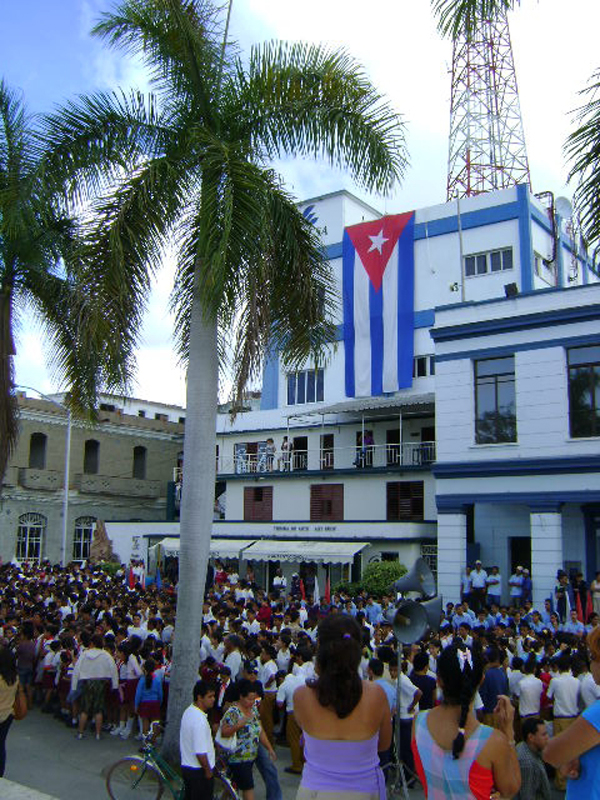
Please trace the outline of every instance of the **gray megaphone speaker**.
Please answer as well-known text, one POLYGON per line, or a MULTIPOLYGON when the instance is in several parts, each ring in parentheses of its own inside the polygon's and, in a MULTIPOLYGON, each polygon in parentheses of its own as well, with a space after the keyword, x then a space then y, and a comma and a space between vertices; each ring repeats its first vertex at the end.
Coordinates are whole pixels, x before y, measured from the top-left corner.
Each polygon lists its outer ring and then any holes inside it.
POLYGON ((434 576, 426 561, 420 557, 415 562, 410 571, 396 581, 393 585, 393 589, 397 592, 404 594, 412 591, 419 592, 428 597, 436 594, 436 584, 434 576))
POLYGON ((418 604, 425 610, 427 617, 427 625, 428 629, 435 632, 439 632, 442 610, 442 600, 441 596, 437 596, 418 604))
POLYGON ((423 605, 414 601, 409 600, 400 602, 393 617, 392 623, 394 635, 398 642, 402 644, 411 644, 421 639, 424 635, 428 627, 428 619, 427 612, 423 605))

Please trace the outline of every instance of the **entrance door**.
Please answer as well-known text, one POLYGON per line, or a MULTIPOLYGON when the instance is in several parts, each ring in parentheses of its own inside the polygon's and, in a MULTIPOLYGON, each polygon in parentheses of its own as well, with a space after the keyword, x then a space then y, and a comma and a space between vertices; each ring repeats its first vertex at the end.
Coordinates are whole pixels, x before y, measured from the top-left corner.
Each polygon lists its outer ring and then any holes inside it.
POLYGON ((293 451, 292 462, 294 471, 303 470, 307 470, 308 457, 308 438, 304 436, 293 437, 293 451))
POLYGON ((524 537, 509 537, 510 547, 510 565, 511 575, 515 572, 516 567, 519 566, 531 570, 531 539, 528 535, 524 537))

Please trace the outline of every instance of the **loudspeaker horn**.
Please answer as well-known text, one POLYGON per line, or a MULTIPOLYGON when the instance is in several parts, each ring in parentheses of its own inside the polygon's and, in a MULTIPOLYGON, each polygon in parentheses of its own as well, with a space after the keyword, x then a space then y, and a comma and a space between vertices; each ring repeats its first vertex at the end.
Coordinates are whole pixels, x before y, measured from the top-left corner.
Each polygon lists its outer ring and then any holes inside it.
POLYGON ((435 632, 439 632, 442 610, 442 600, 441 595, 419 603, 423 609, 424 607, 427 617, 428 629, 435 632))
POLYGON ((393 618, 393 627, 394 635, 398 642, 405 645, 414 643, 422 638, 427 630, 428 626, 428 616, 424 604, 409 600, 399 603, 393 618))
POLYGON ((426 561, 420 557, 415 562, 413 566, 409 572, 397 580, 392 586, 395 591, 403 594, 412 591, 419 592, 428 597, 436 594, 436 584, 434 576, 426 561))

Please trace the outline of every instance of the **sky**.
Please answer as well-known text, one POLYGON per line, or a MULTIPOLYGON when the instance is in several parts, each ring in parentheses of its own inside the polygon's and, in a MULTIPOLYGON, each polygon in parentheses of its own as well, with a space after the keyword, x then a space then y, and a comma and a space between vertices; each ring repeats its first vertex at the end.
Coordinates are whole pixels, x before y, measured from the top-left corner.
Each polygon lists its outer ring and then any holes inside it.
MULTIPOLYGON (((451 79, 452 45, 438 35, 428 0, 301 0, 233 0, 231 35, 238 42, 243 56, 253 44, 272 39, 289 39, 323 43, 335 48, 343 47, 361 63, 377 88, 402 116, 406 125, 410 165, 401 186, 389 197, 371 197, 355 188, 349 176, 320 163, 290 158, 276 164, 290 190, 299 200, 344 188, 354 192, 385 213, 397 213, 445 201, 451 79)), ((568 171, 561 145, 573 126, 573 112, 583 101, 578 95, 600 64, 596 41, 600 23, 600 3, 596 0, 526 0, 509 18, 533 192, 549 191, 570 197, 573 189, 565 184, 568 171)), ((0 0, 0 75, 13 87, 20 88, 30 112, 47 112, 79 93, 134 86, 146 91, 148 87, 142 65, 108 49, 88 33, 101 12, 112 7, 110 0, 0 0)), ((140 342, 136 383, 131 394, 148 400, 185 405, 185 378, 174 354, 172 338, 173 321, 168 312, 168 300, 173 278, 173 263, 167 258, 153 289, 140 342)), ((44 350, 43 335, 34 317, 25 310, 18 320, 16 382, 48 393, 61 389, 48 365, 50 354, 44 350)))

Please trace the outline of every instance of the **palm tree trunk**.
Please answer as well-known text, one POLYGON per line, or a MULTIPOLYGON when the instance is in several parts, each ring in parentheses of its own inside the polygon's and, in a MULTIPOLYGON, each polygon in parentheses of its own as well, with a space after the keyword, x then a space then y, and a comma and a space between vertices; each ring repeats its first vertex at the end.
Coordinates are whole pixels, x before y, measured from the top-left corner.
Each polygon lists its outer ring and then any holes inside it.
MULTIPOLYGON (((184 446, 184 463, 180 523, 180 546, 177 609, 168 709, 168 723, 162 752, 169 761, 179 763, 179 731, 181 717, 185 709, 192 701, 192 689, 198 678, 203 599, 208 562, 214 506, 216 421, 218 386, 217 320, 204 314, 196 291, 193 298, 190 328, 190 345, 187 378, 187 398, 184 446)), ((198 264, 194 284, 198 286, 200 268, 198 264)))
POLYGON ((14 395, 14 369, 13 358, 15 351, 12 333, 12 295, 10 291, 2 290, 0 294, 0 495, 1 493, 2 485, 9 459, 15 447, 18 436, 18 407, 14 395))

